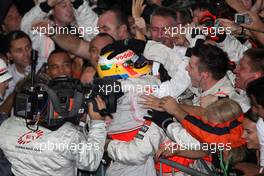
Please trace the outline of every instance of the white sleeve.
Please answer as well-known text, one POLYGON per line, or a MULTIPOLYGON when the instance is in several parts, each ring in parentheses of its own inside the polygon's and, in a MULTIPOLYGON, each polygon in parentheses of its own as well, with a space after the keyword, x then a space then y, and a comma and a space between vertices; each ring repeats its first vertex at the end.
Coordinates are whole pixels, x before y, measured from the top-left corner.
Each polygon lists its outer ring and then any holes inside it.
POLYGON ((153 41, 149 40, 146 44, 143 55, 149 60, 150 60, 161 63, 168 72, 168 73, 172 78, 173 76, 177 70, 178 66, 184 58, 184 55, 181 53, 185 53, 187 49, 188 48, 182 47, 176 47, 173 49, 169 48, 166 46, 160 43, 153 41))
POLYGON ((237 64, 242 57, 244 52, 245 51, 249 48, 242 44, 241 44, 239 40, 237 40, 234 36, 230 35, 226 35, 226 37, 224 41, 220 43, 217 43, 217 46, 224 50, 228 55, 230 60, 236 62, 237 64))
POLYGON ((257 129, 257 134, 260 144, 260 166, 263 167, 264 167, 264 123, 262 118, 259 118, 259 119, 256 125, 257 129))
POLYGON ((139 132, 133 140, 129 142, 127 142, 116 140, 112 140, 109 144, 107 150, 109 157, 116 161, 127 164, 135 165, 139 165, 145 163, 149 157, 153 157, 155 153, 158 149, 160 145, 165 138, 165 134, 163 130, 153 123, 152 122, 150 126, 145 125, 141 128, 139 132))
POLYGON ((189 62, 189 58, 188 60, 184 55, 187 49, 188 48, 182 47, 176 47, 173 49, 169 48, 162 44, 154 41, 148 41, 145 48, 144 52, 144 56, 148 59, 151 60, 158 62, 164 65, 164 67, 168 72, 168 73, 171 77, 170 81, 163 82, 160 86, 160 88, 155 91, 154 95, 158 97, 168 96, 172 96, 176 98, 180 95, 190 86, 191 82, 190 78, 187 71, 185 69, 189 62))
POLYGON ((123 92, 135 91, 140 88, 144 91, 143 93, 148 90, 144 90, 141 88, 149 88, 156 89, 160 84, 160 80, 158 79, 154 76, 150 75, 146 75, 138 78, 134 78, 122 79, 118 81, 121 82, 122 93, 123 92))
POLYGON ((53 41, 48 37, 45 35, 38 32, 37 29, 32 29, 32 25, 36 22, 45 19, 47 16, 48 18, 48 13, 43 12, 38 4, 34 7, 28 12, 23 16, 21 23, 21 30, 22 30, 29 35, 32 41, 32 45, 33 49, 37 50, 40 58, 44 58, 47 59, 50 53, 54 50, 55 46, 53 41))
POLYGON ((38 4, 35 6, 28 12, 23 16, 21 23, 21 30, 28 34, 30 34, 30 33, 32 29, 32 25, 36 22, 40 20, 42 20, 49 15, 48 14, 48 13, 43 12, 41 9, 39 4, 38 4))
POLYGON ((100 163, 103 156, 106 137, 106 130, 104 121, 96 120, 92 120, 90 126, 90 130, 89 130, 87 138, 85 137, 83 133, 79 132, 76 134, 79 136, 73 136, 73 140, 71 142, 70 147, 72 143, 73 144, 79 148, 75 149, 74 147, 70 148, 70 159, 75 161, 76 163, 76 167, 80 169, 92 171, 95 171, 98 167, 100 163))
POLYGON ((160 87, 152 94, 160 98, 166 96, 171 96, 175 98, 176 98, 182 94, 191 84, 191 81, 188 73, 185 69, 185 68, 188 64, 189 61, 187 60, 183 60, 179 65, 177 71, 172 77, 171 80, 161 83, 160 87))
POLYGON ((188 147, 189 150, 193 150, 200 146, 200 142, 189 134, 186 130, 186 129, 182 127, 182 125, 178 122, 173 122, 175 123, 171 123, 167 128, 167 129, 166 133, 168 137, 176 143, 182 145, 180 146, 184 146, 188 147))
POLYGON ((83 32, 84 39, 87 41, 89 41, 99 33, 97 25, 98 17, 98 16, 91 8, 86 0, 84 0, 82 5, 76 10, 77 9, 74 9, 74 13, 78 26, 83 32))

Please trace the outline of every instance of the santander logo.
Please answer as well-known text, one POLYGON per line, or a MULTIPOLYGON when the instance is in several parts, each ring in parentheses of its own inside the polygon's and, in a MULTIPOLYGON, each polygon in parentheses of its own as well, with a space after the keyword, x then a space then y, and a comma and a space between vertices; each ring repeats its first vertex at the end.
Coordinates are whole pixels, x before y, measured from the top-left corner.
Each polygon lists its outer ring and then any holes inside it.
POLYGON ((43 131, 39 130, 35 132, 30 131, 20 137, 19 138, 17 142, 19 144, 23 144, 21 145, 29 143, 37 139, 42 136, 43 136, 43 131))

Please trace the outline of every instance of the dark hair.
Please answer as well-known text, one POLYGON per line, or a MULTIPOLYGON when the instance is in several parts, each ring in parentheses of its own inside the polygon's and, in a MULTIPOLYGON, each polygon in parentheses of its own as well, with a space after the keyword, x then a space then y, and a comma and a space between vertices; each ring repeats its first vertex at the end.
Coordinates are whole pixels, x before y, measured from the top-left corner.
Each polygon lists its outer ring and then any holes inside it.
POLYGON ((205 10, 209 10, 210 9, 210 5, 213 3, 210 3, 206 0, 196 0, 196 2, 195 3, 191 5, 191 9, 194 10, 198 9, 205 10))
POLYGON ((191 6, 192 11, 193 10, 199 9, 202 10, 207 10, 214 15, 218 17, 221 17, 224 11, 226 13, 229 15, 231 14, 228 12, 230 8, 223 0, 195 0, 195 4, 194 2, 191 6), (227 9, 228 11, 226 11, 227 9), (221 16, 219 16, 220 14, 221 16))
POLYGON ((125 25, 129 28, 128 16, 124 13, 123 12, 118 6, 115 6, 113 7, 107 11, 106 10, 103 14, 107 12, 113 12, 116 16, 117 21, 119 25, 125 25))
POLYGON ((106 33, 100 33, 95 36, 96 37, 107 37, 111 38, 114 43, 115 40, 110 34, 106 33))
POLYGON ((176 23, 177 17, 176 12, 172 9, 171 8, 163 7, 158 7, 160 8, 156 8, 151 15, 151 18, 154 16, 171 17, 176 23))
POLYGON ((179 13, 179 18, 181 22, 182 20, 182 25, 186 25, 187 23, 191 23, 192 21, 192 17, 190 11, 187 9, 182 9, 184 10, 180 10, 176 11, 179 13))
POLYGON ((0 54, 6 55, 6 54, 8 51, 7 43, 7 39, 5 35, 1 34, 0 35, 0 54))
POLYGON ((262 48, 251 48, 247 50, 244 53, 244 55, 248 57, 250 60, 251 65, 250 66, 252 71, 258 72, 262 72, 260 73, 264 74, 264 49, 262 48))
POLYGON ((244 112, 244 117, 249 120, 255 123, 257 123, 257 122, 259 119, 258 114, 257 116, 257 112, 256 114, 252 109, 253 108, 249 109, 245 114, 244 112))
POLYGON ((52 55, 60 53, 64 53, 69 56, 70 59, 70 57, 67 51, 60 49, 54 49, 49 55, 48 60, 48 64, 52 55))
POLYGON ((32 43, 30 37, 24 32, 20 30, 16 30, 14 31, 13 31, 9 33, 8 33, 6 37, 7 37, 7 44, 8 50, 10 50, 12 41, 17 40, 23 38, 27 38, 30 42, 31 45, 32 43))
POLYGON ((264 107, 264 90, 263 92, 264 88, 264 77, 260 77, 262 78, 259 78, 255 80, 250 82, 248 85, 246 90, 248 97, 252 98, 252 96, 254 97, 257 103, 258 104, 264 107))
POLYGON ((197 45, 193 48, 192 49, 192 55, 193 55, 199 58, 199 71, 207 71, 211 73, 213 78, 213 79, 218 80, 222 79, 226 74, 229 68, 229 59, 227 53, 225 52, 221 49, 216 46, 210 45, 211 44, 204 45, 206 44, 200 44, 202 45, 197 45))
POLYGON ((176 15, 180 20, 182 23, 182 25, 186 25, 187 23, 191 23, 192 21, 192 15, 190 9, 185 7, 186 8, 183 8, 179 7, 179 3, 175 3, 171 5, 170 4, 169 8, 174 10, 176 14, 176 15), (177 15, 179 14, 179 16, 177 15), (178 14, 177 13, 178 11, 178 14))
POLYGON ((116 18, 116 20, 119 26, 124 25, 128 26, 127 27, 127 30, 130 36, 130 34, 131 34, 129 26, 128 16, 121 10, 119 6, 113 6, 112 8, 104 12, 102 12, 104 13, 100 15, 102 15, 108 12, 111 12, 115 14, 116 18))

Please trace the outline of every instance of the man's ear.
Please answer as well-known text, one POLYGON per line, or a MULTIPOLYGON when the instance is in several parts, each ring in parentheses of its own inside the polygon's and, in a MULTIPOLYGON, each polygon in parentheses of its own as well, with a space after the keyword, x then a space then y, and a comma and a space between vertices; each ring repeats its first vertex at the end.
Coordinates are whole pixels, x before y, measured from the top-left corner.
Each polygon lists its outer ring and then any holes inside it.
POLYGON ((3 24, 1 24, 1 30, 4 32, 6 32, 6 26, 3 24))
POLYGON ((128 32, 128 28, 127 25, 124 24, 120 26, 119 29, 119 36, 122 36, 119 38, 124 38, 128 37, 126 36, 128 32))
POLYGON ((201 75, 203 79, 208 79, 209 76, 213 77, 212 76, 212 74, 206 71, 204 72, 202 72, 201 75))
POLYGON ((46 67, 46 74, 49 75, 50 75, 50 71, 48 65, 46 67))
POLYGON ((260 72, 256 72, 255 75, 255 79, 257 79, 263 76, 264 75, 260 72))
POLYGON ((10 53, 11 52, 7 52, 7 56, 8 60, 11 60, 12 62, 13 59, 10 53))

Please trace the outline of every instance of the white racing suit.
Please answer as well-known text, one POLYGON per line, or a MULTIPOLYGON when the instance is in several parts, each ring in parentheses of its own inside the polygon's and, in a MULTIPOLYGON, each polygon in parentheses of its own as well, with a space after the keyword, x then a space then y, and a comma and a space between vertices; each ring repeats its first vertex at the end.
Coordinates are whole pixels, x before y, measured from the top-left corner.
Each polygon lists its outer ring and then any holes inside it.
POLYGON ((228 54, 230 60, 236 62, 234 63, 238 63, 243 56, 243 53, 248 49, 249 49, 248 47, 244 45, 238 40, 233 36, 231 35, 226 35, 226 37, 224 41, 220 43, 216 43, 216 45, 228 54))
MULTIPOLYGON (((172 78, 170 81, 162 82, 164 83, 159 83, 159 87, 153 90, 152 95, 159 97, 168 96, 172 96, 176 99, 181 94, 189 87, 191 82, 188 73, 185 69, 189 61, 189 59, 185 57, 186 48, 182 47, 174 47, 173 49, 169 48, 162 44, 154 41, 148 41, 144 51, 144 55, 147 59, 155 61, 163 64, 168 73, 172 78)), ((194 138, 182 127, 180 123, 176 122, 168 126, 167 133, 170 139, 179 144, 183 144, 195 147, 201 143, 194 138)), ((131 79, 129 81, 124 79, 121 83, 126 85, 135 86, 137 83, 138 79, 131 79)), ((152 76, 145 76, 144 79, 153 79, 152 76)), ((185 175, 181 172, 177 172, 177 175, 185 175)), ((164 138, 164 142, 168 142, 164 138)))
POLYGON ((258 138, 260 143, 260 165, 263 169, 264 165, 264 124, 263 117, 259 117, 259 120, 258 120, 256 125, 257 129, 258 138))
MULTIPOLYGON (((243 54, 248 48, 249 50, 249 46, 244 45, 238 40, 234 36, 230 35, 226 35, 226 37, 224 41, 220 43, 216 43, 216 45, 228 54, 229 59, 237 64, 238 64, 242 57, 243 57, 243 54)), ((233 85, 235 85, 235 74, 234 74, 230 71, 228 71, 227 74, 229 78, 233 85)))
MULTIPOLYGON (((164 139, 165 135, 164 131, 155 124, 150 122, 145 121, 143 117, 148 114, 146 109, 142 109, 138 103, 143 92, 145 88, 148 89, 152 86, 156 85, 160 82, 154 76, 150 79, 145 79, 145 77, 140 77, 131 81, 130 79, 126 80, 119 80, 125 82, 122 86, 122 91, 125 93, 122 97, 118 99, 117 110, 115 114, 113 114, 113 120, 107 128, 108 134, 112 139, 108 146, 107 150, 109 157, 113 160, 110 165, 106 172, 106 176, 137 176, 141 175, 148 176, 156 176, 153 156, 158 149, 161 143, 164 139), (131 83, 134 85, 130 87, 131 83), (133 89, 137 86, 137 89, 133 89)), ((149 91, 147 89, 145 93, 149 91)))
POLYGON ((250 108, 248 97, 244 95, 238 93, 233 86, 228 76, 226 76, 221 79, 213 86, 209 89, 203 92, 201 92, 197 89, 195 88, 191 88, 191 89, 195 94, 195 96, 193 100, 193 105, 198 106, 200 106, 200 97, 206 96, 209 95, 216 95, 214 96, 222 95, 227 96, 231 99, 237 102, 241 107, 243 111, 243 112, 247 112, 250 108))
POLYGON ((161 63, 168 72, 169 76, 171 76, 171 80, 162 83, 159 88, 154 93, 154 95, 158 97, 169 96, 176 98, 180 95, 190 86, 191 82, 190 78, 187 71, 185 69, 189 62, 189 58, 185 57, 185 53, 187 49, 188 48, 176 46, 173 49, 169 48, 162 44, 154 41, 148 41, 146 44, 144 51, 144 57, 145 57, 149 60, 150 60, 161 63))
MULTIPOLYGON (((52 39, 51 39, 45 35, 38 32, 37 29, 32 29, 32 25, 39 21, 44 20, 48 18, 49 14, 42 11, 39 4, 37 4, 37 5, 24 15, 21 22, 21 30, 22 30, 29 35, 32 41, 32 45, 34 49, 38 51, 38 54, 41 59, 39 62, 46 62, 47 59, 50 53, 55 49, 55 45, 52 39)), ((77 25, 76 26, 78 30, 81 34, 85 40, 90 41, 94 36, 98 34, 97 24, 98 18, 97 14, 89 7, 88 3, 84 0, 82 5, 77 9, 73 9, 77 25)))
POLYGON ((105 122, 98 120, 91 121, 90 130, 87 136, 80 132, 75 125, 68 122, 55 131, 50 130, 41 126, 39 128, 36 132, 33 132, 26 127, 25 119, 15 117, 11 117, 3 122, 0 128, 0 147, 3 151, 6 157, 12 165, 12 172, 17 176, 74 176, 76 167, 81 169, 93 171, 96 170, 99 165, 103 155, 106 136, 105 122))
MULTIPOLYGON (((147 59, 155 61, 160 63, 164 65, 164 67, 168 72, 168 73, 172 78, 172 80, 161 83, 158 88, 153 91, 152 95, 159 97, 170 96, 176 98, 186 90, 191 84, 190 78, 187 71, 185 69, 189 62, 189 59, 185 55, 187 48, 183 47, 174 47, 173 49, 169 48, 159 42, 151 41, 149 39, 144 50, 144 55, 147 59)), ((177 143, 184 143, 189 144, 193 143, 196 144, 199 142, 194 138, 182 127, 180 123, 176 122, 170 125, 169 125, 167 130, 167 134, 171 139, 177 143)), ((132 86, 136 84, 137 79, 132 79, 129 81, 123 80, 122 85, 124 84, 132 86)), ((145 79, 152 79, 151 76, 145 76, 145 79)))

